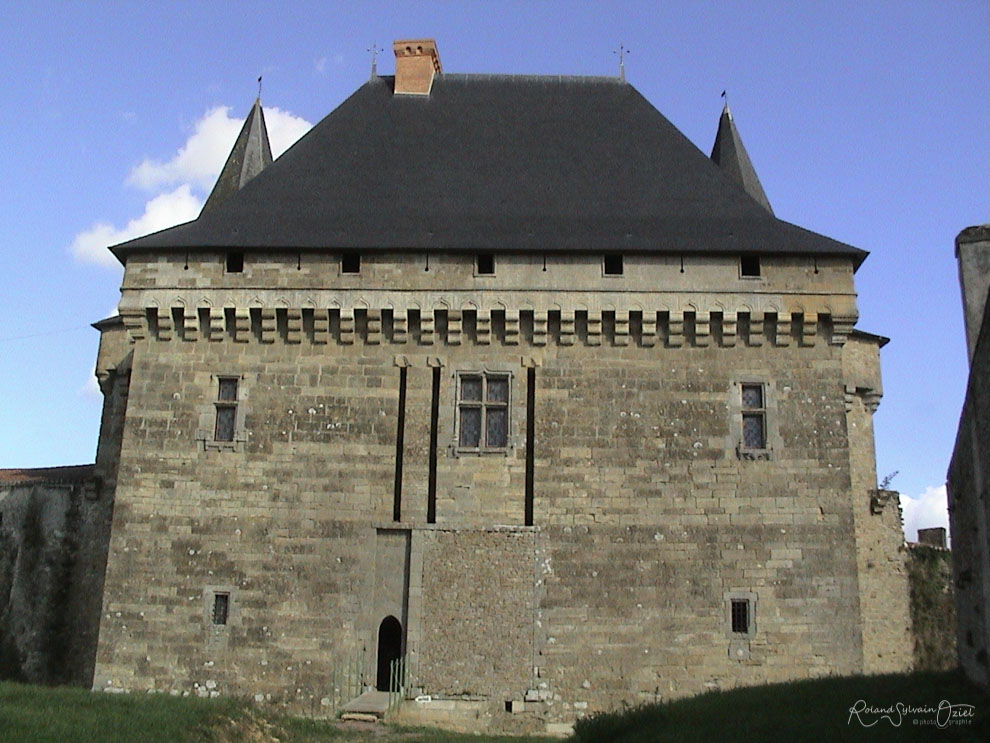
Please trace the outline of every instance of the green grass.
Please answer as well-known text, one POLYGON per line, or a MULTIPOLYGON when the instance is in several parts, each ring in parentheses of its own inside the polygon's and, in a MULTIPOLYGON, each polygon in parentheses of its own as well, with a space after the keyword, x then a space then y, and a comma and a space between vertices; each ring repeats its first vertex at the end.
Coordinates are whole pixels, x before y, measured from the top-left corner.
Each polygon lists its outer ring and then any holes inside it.
POLYGON ((99 743, 196 743, 217 741, 212 729, 231 714, 239 714, 240 704, 227 700, 183 699, 160 694, 120 695, 98 694, 82 689, 64 687, 50 688, 0 682, 0 741, 16 741, 20 743, 71 743, 77 741, 99 743))
MULTIPOLYGON (((571 743, 693 743, 810 741, 817 743, 856 741, 990 741, 990 698, 956 672, 924 673, 823 679, 733 690, 595 716, 579 721, 571 743), (910 715, 898 727, 863 711, 861 720, 877 724, 865 729, 848 711, 859 700, 878 708, 898 704, 935 707, 943 698, 954 704, 972 704, 976 712, 971 724, 944 729, 916 724, 910 715)), ((96 694, 81 689, 34 687, 0 681, 0 741, 23 743, 238 743, 337 743, 543 743, 550 738, 462 734, 423 728, 381 727, 363 730, 343 728, 338 723, 288 717, 232 699, 207 700, 143 694, 123 695, 96 694)))
POLYGON ((286 735, 281 740, 290 743, 322 743, 326 741, 335 741, 359 743, 374 741, 378 743, 460 743, 467 741, 481 743, 564 743, 561 739, 537 736, 488 735, 457 733, 433 728, 394 726, 388 726, 387 733, 380 731, 374 733, 349 730, 343 730, 335 722, 286 717, 279 717, 276 722, 286 735))
MULTIPOLYGON (((747 743, 794 741, 828 742, 863 741, 882 743, 889 741, 990 741, 990 697, 964 679, 958 671, 874 676, 838 677, 709 693, 678 701, 643 706, 621 712, 599 714, 578 722, 572 743, 660 743, 673 742, 694 743, 719 742, 730 739, 747 743), (972 724, 940 728, 915 722, 914 715, 905 715, 899 727, 864 711, 859 717, 865 723, 876 723, 867 728, 850 716, 850 708, 860 700, 873 707, 888 707, 899 703, 916 707, 936 707, 943 699, 952 704, 971 704, 976 708, 972 724)), ((920 714, 918 719, 934 720, 933 714, 920 714)))

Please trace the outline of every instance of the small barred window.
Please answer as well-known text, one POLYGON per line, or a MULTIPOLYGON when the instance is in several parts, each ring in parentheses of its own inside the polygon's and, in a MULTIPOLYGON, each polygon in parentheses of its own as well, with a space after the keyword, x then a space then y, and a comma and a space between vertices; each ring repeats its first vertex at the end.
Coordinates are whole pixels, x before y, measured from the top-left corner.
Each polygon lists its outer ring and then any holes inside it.
POLYGON ((216 593, 214 596, 214 602, 212 614, 212 625, 226 625, 228 620, 230 594, 222 593, 216 593))
POLYGON ((735 634, 748 634, 750 630, 750 602, 745 599, 732 599, 730 603, 730 609, 731 631, 735 634))

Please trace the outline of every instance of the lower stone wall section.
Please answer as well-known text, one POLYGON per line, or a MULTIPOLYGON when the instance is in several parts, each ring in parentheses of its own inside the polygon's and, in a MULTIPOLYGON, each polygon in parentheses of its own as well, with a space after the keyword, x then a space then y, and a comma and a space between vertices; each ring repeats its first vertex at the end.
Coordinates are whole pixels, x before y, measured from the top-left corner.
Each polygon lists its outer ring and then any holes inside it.
POLYGON ((40 684, 67 684, 90 686, 100 614, 99 598, 101 594, 112 505, 92 477, 93 465, 35 470, 0 471, 0 678, 40 684))
POLYGON ((482 698, 504 708, 504 702, 523 699, 532 682, 534 659, 534 627, 539 596, 538 575, 540 556, 538 533, 534 529, 507 528, 486 530, 424 531, 423 564, 423 630, 421 650, 414 682, 425 694, 442 697, 482 698))

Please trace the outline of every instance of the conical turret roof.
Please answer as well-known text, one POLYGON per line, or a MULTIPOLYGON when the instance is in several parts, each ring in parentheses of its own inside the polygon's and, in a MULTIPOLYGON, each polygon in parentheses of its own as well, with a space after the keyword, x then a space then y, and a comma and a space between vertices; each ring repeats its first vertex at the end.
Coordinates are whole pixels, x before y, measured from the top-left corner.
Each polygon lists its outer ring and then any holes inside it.
POLYGON ((263 110, 258 97, 249 113, 215 185, 203 208, 202 213, 207 213, 240 189, 273 161, 263 110))
POLYGON ((772 209, 736 127, 728 104, 726 104, 720 117, 717 134, 710 158, 732 179, 742 186, 749 195, 769 212, 773 214, 772 209))

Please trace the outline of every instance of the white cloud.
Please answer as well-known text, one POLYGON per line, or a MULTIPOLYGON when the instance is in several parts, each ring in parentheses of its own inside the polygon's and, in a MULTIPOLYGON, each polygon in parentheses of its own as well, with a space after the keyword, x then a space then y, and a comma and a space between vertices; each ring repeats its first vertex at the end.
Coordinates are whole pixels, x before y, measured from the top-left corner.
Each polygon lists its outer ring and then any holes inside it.
MULTIPOLYGON (((116 259, 106 250, 108 246, 195 219, 215 182, 243 124, 243 119, 230 118, 230 107, 218 106, 208 110, 195 122, 192 134, 168 161, 146 159, 133 169, 125 184, 158 193, 146 203, 144 213, 120 228, 104 221, 95 222, 92 226, 76 235, 69 249, 78 260, 113 267, 118 265, 116 259)), ((277 108, 265 109, 265 119, 274 158, 278 157, 313 126, 307 120, 277 108)))
POLYGON ((136 237, 158 231, 196 218, 201 210, 203 201, 191 193, 189 184, 183 184, 172 191, 158 195, 146 203, 143 215, 129 221, 125 227, 119 229, 106 222, 98 222, 76 236, 70 247, 71 252, 78 260, 108 266, 119 266, 118 262, 107 249, 107 247, 136 237))
POLYGON ((908 541, 917 541, 917 532, 918 528, 944 527, 948 530, 947 498, 945 485, 926 488, 920 496, 912 497, 902 495, 901 500, 905 536, 908 541))
MULTIPOLYGON (((307 120, 275 107, 264 111, 267 129, 269 136, 273 157, 277 158, 313 127, 307 120)), ((219 175, 219 168, 216 174, 219 175)))
POLYGON ((78 392, 84 397, 91 398, 101 398, 102 395, 96 375, 95 366, 93 371, 78 392))
MULTIPOLYGON (((146 159, 133 169, 127 180, 127 184, 149 190, 181 183, 188 183, 195 188, 208 192, 212 188, 245 120, 230 117, 230 107, 219 106, 209 110, 195 123, 193 133, 171 158, 164 162, 150 159, 146 159)), ((274 157, 277 157, 312 126, 308 121, 277 108, 265 109, 265 120, 274 157)))

